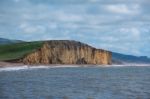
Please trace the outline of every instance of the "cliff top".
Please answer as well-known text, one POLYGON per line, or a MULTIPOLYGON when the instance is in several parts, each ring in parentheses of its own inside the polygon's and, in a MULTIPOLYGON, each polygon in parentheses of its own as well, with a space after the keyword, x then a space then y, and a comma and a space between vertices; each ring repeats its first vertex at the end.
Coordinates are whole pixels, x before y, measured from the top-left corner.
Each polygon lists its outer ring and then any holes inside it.
POLYGON ((50 41, 45 41, 45 43, 46 43, 50 46, 48 47, 53 47, 66 48, 66 47, 69 48, 74 48, 87 47, 94 48, 95 50, 95 48, 91 46, 84 43, 78 42, 80 41, 68 40, 48 40, 50 41))

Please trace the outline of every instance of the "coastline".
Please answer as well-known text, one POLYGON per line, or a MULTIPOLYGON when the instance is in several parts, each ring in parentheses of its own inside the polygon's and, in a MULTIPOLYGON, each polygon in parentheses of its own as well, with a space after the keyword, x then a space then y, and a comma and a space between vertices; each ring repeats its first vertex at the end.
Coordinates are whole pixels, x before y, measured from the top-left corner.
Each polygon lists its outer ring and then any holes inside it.
POLYGON ((4 62, 0 61, 0 71, 5 71, 20 70, 32 69, 47 68, 61 68, 72 67, 76 68, 74 67, 86 67, 84 68, 89 67, 126 67, 131 66, 129 67, 134 66, 138 66, 138 67, 142 66, 140 67, 145 66, 150 66, 150 64, 126 64, 120 65, 116 64, 108 65, 99 65, 85 64, 80 65, 76 64, 55 64, 43 65, 45 64, 41 65, 43 64, 33 65, 26 65, 22 63, 16 63, 4 62))

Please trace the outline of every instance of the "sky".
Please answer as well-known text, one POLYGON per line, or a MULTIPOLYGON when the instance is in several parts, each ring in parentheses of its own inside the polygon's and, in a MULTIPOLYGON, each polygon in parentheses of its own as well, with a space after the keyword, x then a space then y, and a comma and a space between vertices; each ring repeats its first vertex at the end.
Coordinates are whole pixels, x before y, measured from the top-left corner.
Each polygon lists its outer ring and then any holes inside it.
POLYGON ((150 0, 0 0, 0 37, 5 38, 23 40, 27 41, 46 40, 74 40, 83 42, 95 47, 104 49, 116 52, 134 55, 141 56, 150 56, 150 0))

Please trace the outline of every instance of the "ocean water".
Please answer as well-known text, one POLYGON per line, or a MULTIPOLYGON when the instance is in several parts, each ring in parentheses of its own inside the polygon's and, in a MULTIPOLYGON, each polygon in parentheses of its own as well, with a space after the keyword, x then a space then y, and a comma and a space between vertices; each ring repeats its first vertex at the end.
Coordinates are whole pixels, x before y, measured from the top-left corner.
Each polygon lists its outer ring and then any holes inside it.
POLYGON ((0 99, 150 99, 150 67, 146 66, 147 67, 135 67, 129 66, 127 67, 73 67, 53 68, 21 69, 14 70, 8 71, 0 71, 0 99))

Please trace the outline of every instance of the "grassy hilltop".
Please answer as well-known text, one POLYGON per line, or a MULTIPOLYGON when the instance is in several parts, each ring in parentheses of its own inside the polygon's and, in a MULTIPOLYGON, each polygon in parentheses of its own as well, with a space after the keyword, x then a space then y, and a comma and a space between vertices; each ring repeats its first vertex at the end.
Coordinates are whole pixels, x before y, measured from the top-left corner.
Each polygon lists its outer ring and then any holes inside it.
POLYGON ((34 51, 42 46, 43 42, 41 41, 37 41, 35 42, 25 42, 13 44, 0 45, 0 61, 2 61, 13 60, 21 58, 25 55, 32 52, 33 51, 34 51))

